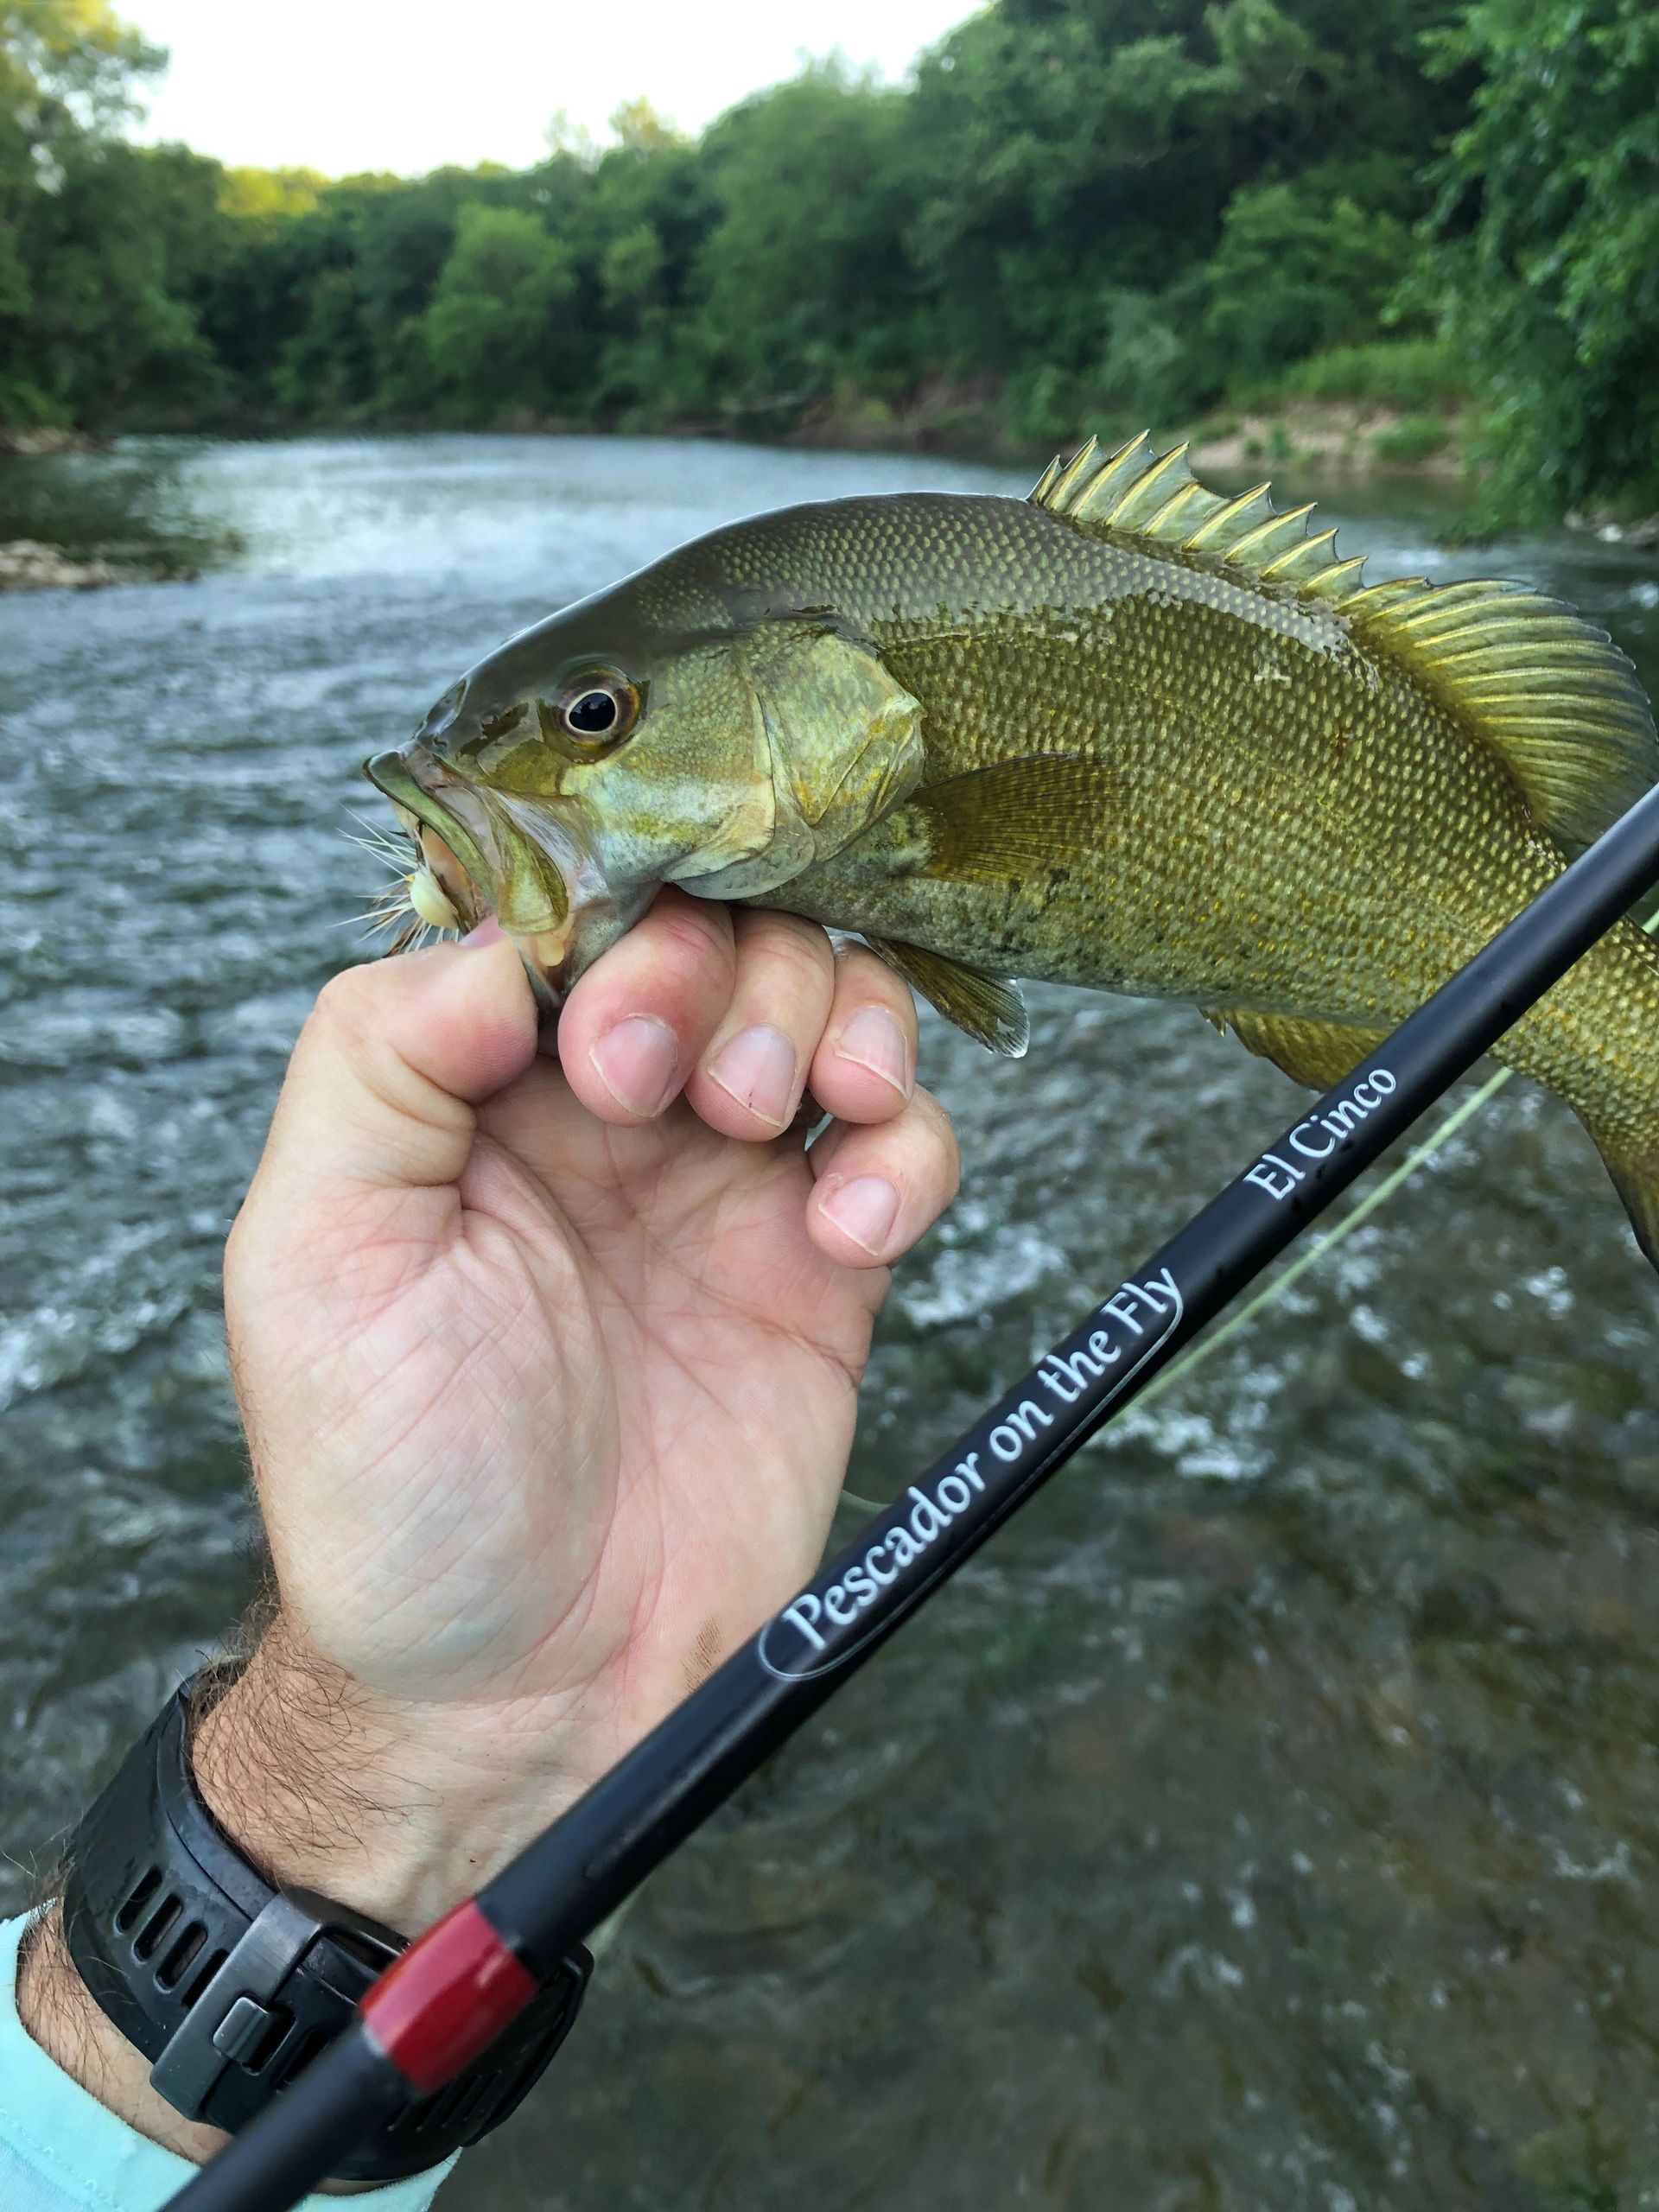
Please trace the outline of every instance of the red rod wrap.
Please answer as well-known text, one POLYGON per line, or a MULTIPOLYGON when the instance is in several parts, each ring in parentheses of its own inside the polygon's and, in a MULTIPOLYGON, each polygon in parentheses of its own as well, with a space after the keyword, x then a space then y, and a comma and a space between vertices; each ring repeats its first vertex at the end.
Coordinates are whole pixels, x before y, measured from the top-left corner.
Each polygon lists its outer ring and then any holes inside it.
POLYGON ((434 2094, 484 2051, 535 1996, 539 1985, 470 1899, 442 1918, 381 1976, 361 2002, 360 2012, 376 2043, 401 2075, 422 2094, 434 2094))

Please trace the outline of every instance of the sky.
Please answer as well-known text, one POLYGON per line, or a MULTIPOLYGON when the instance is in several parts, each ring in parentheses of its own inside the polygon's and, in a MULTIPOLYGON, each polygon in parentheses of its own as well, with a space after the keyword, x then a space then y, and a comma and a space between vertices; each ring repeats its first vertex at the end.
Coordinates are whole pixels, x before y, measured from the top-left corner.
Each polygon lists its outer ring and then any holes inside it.
POLYGON ((558 110, 602 139, 608 118, 623 101, 639 95, 690 134, 749 92, 795 73, 801 57, 839 48, 851 61, 899 79, 918 50, 973 10, 972 0, 282 0, 281 6, 251 6, 247 0, 118 0, 117 13, 172 54, 171 67, 153 93, 145 137, 179 139, 232 165, 309 167, 332 175, 371 169, 416 174, 448 162, 470 166, 487 158, 520 168, 543 155, 546 126, 558 110))

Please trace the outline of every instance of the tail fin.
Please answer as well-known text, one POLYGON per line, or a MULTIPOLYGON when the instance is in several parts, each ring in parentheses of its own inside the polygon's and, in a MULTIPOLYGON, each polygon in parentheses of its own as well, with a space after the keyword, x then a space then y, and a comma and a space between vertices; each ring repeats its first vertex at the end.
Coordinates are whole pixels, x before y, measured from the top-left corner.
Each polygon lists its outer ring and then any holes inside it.
POLYGON ((1639 1156, 1633 1156, 1605 1141, 1592 1127, 1590 1131, 1627 1211, 1639 1246, 1651 1265, 1659 1270, 1659 1142, 1639 1156))

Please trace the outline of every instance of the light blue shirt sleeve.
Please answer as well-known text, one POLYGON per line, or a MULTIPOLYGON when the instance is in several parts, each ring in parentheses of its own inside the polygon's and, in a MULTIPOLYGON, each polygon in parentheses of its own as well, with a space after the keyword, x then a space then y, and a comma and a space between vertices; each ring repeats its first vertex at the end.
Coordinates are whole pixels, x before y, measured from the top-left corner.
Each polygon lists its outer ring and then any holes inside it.
MULTIPOLYGON (((17 2012, 16 1974, 19 1944, 29 1922, 22 1917, 0 1923, 0 2207, 6 2212, 156 2212, 198 2170, 189 2162, 147 2139, 104 2107, 55 2064, 23 2030, 17 2012)), ((346 2206, 368 2212, 423 2212, 454 2164, 454 2158, 417 2177, 349 2196, 308 2196, 302 2212, 341 2212, 346 2206)))

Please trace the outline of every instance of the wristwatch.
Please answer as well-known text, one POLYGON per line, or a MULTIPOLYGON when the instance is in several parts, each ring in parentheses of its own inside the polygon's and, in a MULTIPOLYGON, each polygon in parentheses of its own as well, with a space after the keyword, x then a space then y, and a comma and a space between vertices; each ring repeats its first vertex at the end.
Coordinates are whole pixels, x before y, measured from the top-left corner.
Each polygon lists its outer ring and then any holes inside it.
MULTIPOLYGON (((173 1696, 86 1815, 71 1844, 62 1913, 69 1953, 90 1994, 122 2033, 151 2062, 150 2083, 182 2115, 234 2133, 271 2101, 347 2024, 360 1997, 407 1947, 404 1938, 367 1917, 300 1888, 273 1889, 219 1829, 195 1790, 186 1745, 190 1704, 200 1677, 191 1677, 173 1696)), ((340 2164, 336 2179, 388 2182, 429 2168, 507 2119, 554 2056, 575 2016, 592 1968, 591 1955, 578 1945, 497 2044, 434 2097, 412 2097, 340 2164)))

